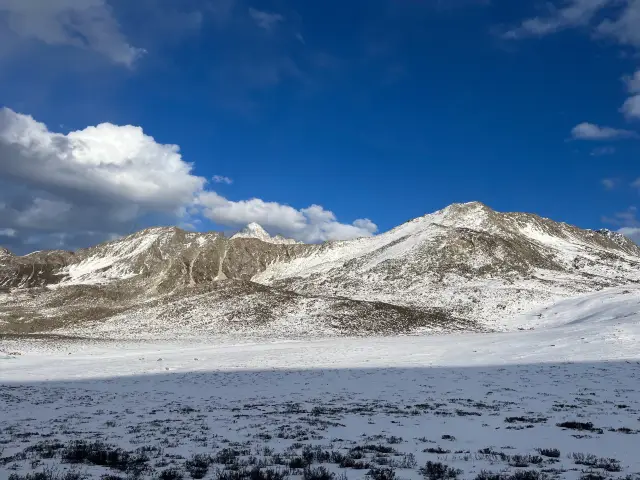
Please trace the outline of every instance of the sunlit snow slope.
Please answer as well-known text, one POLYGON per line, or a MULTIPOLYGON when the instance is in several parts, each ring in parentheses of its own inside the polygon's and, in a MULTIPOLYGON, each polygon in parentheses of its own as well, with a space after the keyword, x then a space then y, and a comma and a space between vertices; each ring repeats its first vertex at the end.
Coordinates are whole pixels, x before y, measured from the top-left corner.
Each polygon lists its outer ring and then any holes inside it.
MULTIPOLYGON (((640 471, 639 446, 640 377, 638 289, 612 289, 565 301, 528 318, 538 329, 500 333, 261 341, 225 337, 138 342, 16 337, 0 340, 0 383, 4 415, 0 416, 1 478, 45 471, 80 471, 88 478, 102 479, 121 473, 122 467, 89 459, 80 465, 68 463, 66 452, 81 442, 101 442, 100 450, 120 448, 129 453, 144 452, 141 478, 155 479, 168 470, 187 479, 197 459, 211 458, 206 478, 216 478, 220 472, 242 472, 242 462, 260 462, 261 467, 287 471, 291 461, 315 451, 331 453, 313 463, 352 480, 369 479, 369 467, 358 468, 335 457, 357 451, 359 460, 392 470, 395 478, 424 479, 420 466, 437 461, 456 469, 459 480, 529 478, 578 480, 582 478, 635 478, 640 471), (242 448, 239 458, 229 460, 229 451, 242 448), (380 456, 382 447, 392 455, 380 456)), ((291 470, 290 479, 299 477, 301 470, 291 470)))
POLYGON ((454 205, 413 220, 377 236, 308 246, 270 235, 256 223, 230 238, 218 233, 194 233, 175 228, 150 228, 126 237, 75 252, 54 251, 38 252, 20 257, 4 250, 0 258, 0 333, 54 332, 75 335, 129 338, 190 337, 218 335, 294 337, 503 330, 533 326, 540 318, 521 316, 567 298, 614 287, 634 288, 640 281, 640 248, 622 235, 607 231, 585 230, 530 214, 497 212, 478 202, 454 205))

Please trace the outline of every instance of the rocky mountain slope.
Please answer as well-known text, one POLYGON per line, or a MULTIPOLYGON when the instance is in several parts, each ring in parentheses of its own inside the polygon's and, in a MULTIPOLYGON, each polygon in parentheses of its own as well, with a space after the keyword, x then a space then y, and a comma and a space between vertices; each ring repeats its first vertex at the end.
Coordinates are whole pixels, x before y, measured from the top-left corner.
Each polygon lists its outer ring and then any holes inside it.
POLYGON ((444 308, 460 317, 476 319, 496 327, 505 319, 556 299, 607 287, 637 282, 640 278, 640 248, 628 238, 607 230, 585 230, 530 214, 497 212, 478 202, 466 204, 454 204, 440 211, 415 219, 379 236, 325 245, 305 257, 274 265, 254 277, 254 281, 308 294, 340 294, 356 299, 375 299, 418 308, 427 306, 444 308))
POLYGON ((511 318, 569 296, 610 287, 640 282, 640 248, 627 238, 613 232, 584 230, 529 214, 496 212, 477 202, 454 205, 406 223, 390 231, 374 237, 309 246, 270 235, 255 224, 230 238, 218 233, 193 233, 174 228, 151 228, 121 239, 75 252, 49 251, 22 256, 0 253, 0 333, 48 332, 90 336, 131 337, 183 336, 229 334, 292 335, 377 334, 463 330, 509 329, 511 318))

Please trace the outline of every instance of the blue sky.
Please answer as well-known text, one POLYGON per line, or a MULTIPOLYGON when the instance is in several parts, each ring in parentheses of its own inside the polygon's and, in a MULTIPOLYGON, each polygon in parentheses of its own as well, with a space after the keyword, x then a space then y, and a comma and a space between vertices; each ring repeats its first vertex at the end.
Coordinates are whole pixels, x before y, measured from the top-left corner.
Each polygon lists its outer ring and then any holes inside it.
POLYGON ((35 0, 28 2, 0 0, 0 106, 7 107, 0 129, 0 203, 0 242, 20 252, 41 247, 73 248, 155 224, 177 224, 201 230, 233 230, 255 220, 271 231, 310 241, 374 234, 454 202, 479 200, 497 210, 532 212, 585 227, 621 229, 640 238, 638 216, 640 125, 640 0, 571 0, 551 2, 401 0, 358 2, 316 2, 225 0, 35 0), (15 127, 20 124, 22 140, 38 131, 38 143, 16 140, 15 127), (103 163, 85 160, 106 153, 120 159, 103 163), (85 129, 101 124, 108 126, 95 132, 85 129), (141 132, 153 141, 138 142, 141 132), (166 145, 178 145, 170 155, 166 145))

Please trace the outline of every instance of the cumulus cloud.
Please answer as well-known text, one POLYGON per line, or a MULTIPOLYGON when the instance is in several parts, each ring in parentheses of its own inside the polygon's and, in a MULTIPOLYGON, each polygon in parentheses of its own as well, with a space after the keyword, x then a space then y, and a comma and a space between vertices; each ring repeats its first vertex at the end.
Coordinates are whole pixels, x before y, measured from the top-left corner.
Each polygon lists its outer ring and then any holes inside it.
POLYGON ((284 21, 284 17, 280 14, 267 12, 258 10, 253 8, 249 8, 249 14, 258 27, 263 29, 267 31, 271 31, 277 24, 284 21))
POLYGON ((594 140, 598 141, 605 140, 609 140, 638 137, 637 133, 632 131, 621 129, 617 129, 609 127, 598 126, 598 125, 586 122, 583 122, 573 128, 571 132, 572 138, 579 140, 594 140))
MULTIPOLYGON (((37 248, 75 248, 92 244, 148 226, 150 216, 181 225, 197 224, 203 215, 222 227, 242 227, 251 222, 258 222, 273 234, 279 233, 306 242, 347 239, 371 235, 377 231, 376 225, 368 219, 360 219, 350 224, 339 223, 334 213, 316 205, 301 209, 256 198, 232 201, 207 188, 207 180, 193 173, 193 166, 183 159, 178 146, 160 143, 136 126, 105 123, 65 134, 50 131, 46 125, 28 116, 3 107, 0 112, 0 232, 4 232, 2 244, 23 250, 27 244, 37 248)), ((231 183, 231 178, 216 176, 214 182, 231 183)))
POLYGON ((89 232, 108 234, 130 230, 146 214, 159 214, 171 218, 183 215, 185 207, 193 203, 194 199, 205 186, 206 180, 191 173, 192 166, 183 160, 177 146, 158 143, 139 127, 114 125, 107 123, 66 134, 52 132, 43 124, 28 116, 5 108, 0 111, 0 227, 18 230, 21 240, 38 232, 61 232, 68 236, 89 232))
POLYGON ((606 178, 601 180, 601 182, 604 188, 608 190, 612 190, 616 187, 617 183, 616 179, 606 178))
POLYGON ((188 203, 205 184, 205 179, 191 174, 192 166, 182 159, 178 146, 159 144, 139 127, 129 125, 121 126, 105 123, 78 131, 71 132, 66 135, 50 132, 44 124, 36 121, 30 116, 17 113, 4 107, 0 112, 0 173, 18 180, 56 193, 61 191, 90 194, 92 198, 111 203, 133 204, 155 210, 172 211, 188 203))
POLYGON ((628 119, 640 118, 640 94, 631 97, 627 99, 623 105, 620 110, 628 119))
POLYGON ((360 237, 372 236, 377 230, 377 226, 370 219, 357 219, 351 224, 343 224, 337 221, 335 214, 318 205, 312 205, 309 207, 300 210, 307 220, 305 227, 301 232, 292 232, 295 238, 308 242, 315 242, 329 240, 345 240, 360 237))
POLYGON ((350 224, 339 223, 333 212, 329 211, 318 205, 313 205, 299 210, 292 207, 275 202, 267 202, 256 198, 238 201, 232 201, 214 192, 203 192, 200 196, 199 201, 203 215, 218 224, 236 228, 244 226, 255 221, 272 234, 280 234, 301 241, 311 243, 329 240, 343 240, 372 235, 377 231, 377 227, 370 219, 359 219, 350 224))
POLYGON ((145 51, 129 44, 111 10, 105 0, 0 0, 0 26, 3 22, 9 29, 22 38, 40 41, 50 45, 72 46, 91 50, 105 56, 115 63, 130 67, 145 51))
POLYGON ((229 185, 233 183, 232 179, 228 177, 219 175, 214 175, 211 180, 215 183, 221 183, 229 185))

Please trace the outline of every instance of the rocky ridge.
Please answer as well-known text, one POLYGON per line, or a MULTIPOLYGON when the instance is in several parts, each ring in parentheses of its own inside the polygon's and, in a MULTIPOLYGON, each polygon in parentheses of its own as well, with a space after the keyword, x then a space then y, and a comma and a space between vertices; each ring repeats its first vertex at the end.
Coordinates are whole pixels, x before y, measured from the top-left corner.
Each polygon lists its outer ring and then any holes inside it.
POLYGON ((616 232, 585 230, 530 214, 496 212, 481 203, 456 204, 408 222, 378 236, 311 246, 272 236, 255 224, 230 238, 218 233, 194 233, 175 228, 150 228, 117 240, 74 252, 52 251, 16 256, 0 251, 0 333, 54 332, 75 335, 130 338, 229 334, 291 336, 429 333, 463 330, 509 329, 509 318, 567 297, 612 286, 637 284, 640 280, 640 247, 616 232))

